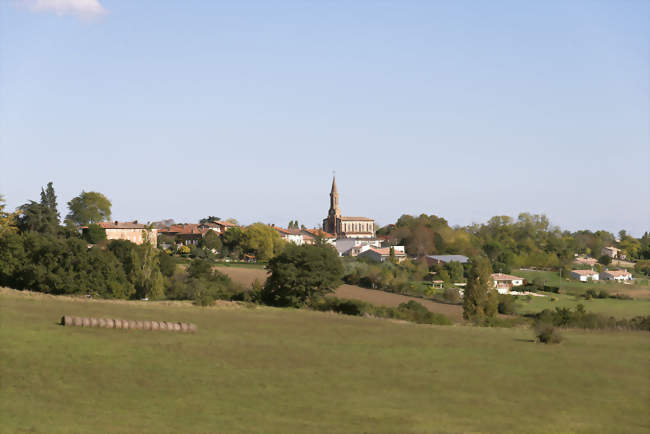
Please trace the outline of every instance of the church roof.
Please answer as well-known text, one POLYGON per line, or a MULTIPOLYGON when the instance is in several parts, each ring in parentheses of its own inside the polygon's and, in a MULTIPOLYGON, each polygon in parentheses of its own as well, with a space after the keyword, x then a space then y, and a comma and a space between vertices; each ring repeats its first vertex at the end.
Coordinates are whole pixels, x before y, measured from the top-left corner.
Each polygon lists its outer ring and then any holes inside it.
POLYGON ((365 217, 351 217, 343 216, 339 218, 343 221, 374 221, 374 219, 365 217))

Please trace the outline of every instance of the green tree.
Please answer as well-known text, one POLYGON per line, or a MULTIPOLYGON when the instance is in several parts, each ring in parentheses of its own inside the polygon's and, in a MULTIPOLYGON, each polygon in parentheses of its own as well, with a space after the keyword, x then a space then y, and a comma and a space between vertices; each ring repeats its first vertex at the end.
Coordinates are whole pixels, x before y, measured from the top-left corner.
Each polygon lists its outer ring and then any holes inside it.
POLYGON ((200 245, 210 250, 214 250, 219 251, 222 249, 223 245, 221 239, 218 234, 211 230, 209 230, 206 234, 201 240, 200 245))
POLYGON ((57 234, 59 230, 59 214, 57 210, 57 201, 52 182, 49 182, 46 189, 41 189, 41 197, 40 204, 32 200, 18 208, 17 225, 20 232, 36 232, 44 234, 57 234))
POLYGON ((607 265, 611 264, 612 260, 611 257, 610 257, 606 255, 603 255, 599 257, 598 262, 603 265, 607 266, 607 265))
POLYGON ((463 266, 460 262, 452 261, 447 264, 447 267, 449 270, 451 281, 455 283, 462 282, 464 278, 464 270, 463 266))
POLYGON ((66 217, 66 223, 70 225, 83 226, 111 220, 111 201, 102 194, 98 192, 88 192, 82 191, 80 195, 74 198, 68 202, 68 207, 70 212, 66 217))
MULTIPOLYGON (((280 252, 285 243, 280 237, 278 233, 273 228, 262 223, 256 223, 246 228, 247 229, 243 232, 242 243, 245 251, 255 254, 258 260, 268 260, 280 252)), ((225 233, 231 232, 232 228, 225 233)))
POLYGON ((96 244, 102 241, 106 240, 106 233, 105 229, 98 225, 94 224, 89 224, 83 231, 82 238, 91 244, 96 244))
POLYGON ((215 223, 221 220, 220 217, 213 216, 209 216, 205 218, 204 218, 199 221, 199 224, 214 223, 215 223))
POLYGON ((151 241, 151 230, 142 230, 144 243, 140 246, 141 256, 140 265, 136 271, 136 276, 135 280, 136 288, 136 294, 139 298, 160 299, 164 297, 164 281, 163 276, 160 270, 159 261, 159 253, 151 241))
POLYGON ((333 292, 341 283, 343 275, 343 267, 340 259, 335 249, 330 246, 305 245, 301 246, 289 244, 282 253, 270 260, 267 269, 270 274, 262 294, 263 301, 268 304, 282 306, 301 306, 314 298, 333 292))
POLYGON ((15 232, 17 229, 15 220, 16 216, 15 213, 8 213, 5 209, 6 205, 4 196, 0 194, 0 235, 4 232, 9 231, 15 232))
POLYGON ((493 300, 489 299, 489 293, 493 291, 493 280, 491 276, 491 265, 486 258, 476 257, 471 262, 472 264, 469 271, 467 284, 465 290, 463 302, 463 317, 468 320, 481 320, 487 316, 493 316, 497 309, 493 309, 493 300))

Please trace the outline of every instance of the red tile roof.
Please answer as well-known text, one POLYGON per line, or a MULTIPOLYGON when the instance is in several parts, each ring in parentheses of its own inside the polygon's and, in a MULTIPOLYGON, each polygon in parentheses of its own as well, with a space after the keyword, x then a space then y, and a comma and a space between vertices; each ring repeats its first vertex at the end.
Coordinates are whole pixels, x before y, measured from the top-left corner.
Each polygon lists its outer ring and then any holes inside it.
POLYGON ((583 276, 593 276, 594 274, 598 274, 598 273, 592 270, 571 270, 571 274, 572 273, 583 276))
POLYGON ((516 276, 504 274, 502 273, 494 273, 491 275, 494 281, 505 281, 520 280, 524 280, 524 278, 516 276))
POLYGON ((608 274, 615 277, 618 276, 631 276, 631 273, 624 270, 607 270, 603 271, 604 274, 608 274))
POLYGON ((138 222, 119 222, 115 221, 113 222, 102 222, 96 223, 100 226, 105 229, 145 229, 147 225, 141 224, 136 223, 138 222))
POLYGON ((343 216, 339 218, 343 221, 373 221, 375 220, 370 218, 364 217, 351 217, 343 216))

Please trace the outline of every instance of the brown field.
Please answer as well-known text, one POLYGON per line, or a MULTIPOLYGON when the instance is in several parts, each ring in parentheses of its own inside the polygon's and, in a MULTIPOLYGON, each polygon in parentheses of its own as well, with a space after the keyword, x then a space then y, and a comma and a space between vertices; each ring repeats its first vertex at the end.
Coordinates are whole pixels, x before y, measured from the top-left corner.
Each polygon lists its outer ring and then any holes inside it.
MULTIPOLYGON (((462 307, 458 305, 454 305, 439 303, 433 301, 376 290, 368 289, 353 285, 344 284, 336 290, 335 296, 342 298, 359 300, 378 305, 389 306, 393 307, 410 300, 414 300, 419 302, 432 312, 437 313, 444 314, 452 320, 457 322, 462 320, 462 307)), ((235 282, 245 286, 249 286, 256 279, 263 283, 266 279, 267 275, 266 270, 250 268, 228 267, 217 267, 219 271, 227 275, 235 282)))

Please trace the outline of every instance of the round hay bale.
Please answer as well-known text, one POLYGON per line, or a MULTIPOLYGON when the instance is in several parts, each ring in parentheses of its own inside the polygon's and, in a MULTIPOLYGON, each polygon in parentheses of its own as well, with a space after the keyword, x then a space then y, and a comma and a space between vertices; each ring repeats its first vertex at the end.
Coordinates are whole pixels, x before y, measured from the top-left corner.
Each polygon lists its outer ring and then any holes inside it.
POLYGON ((152 322, 150 321, 146 321, 146 320, 142 322, 142 328, 145 330, 151 330, 152 326, 152 322))
POLYGON ((160 325, 158 321, 152 321, 151 324, 151 330, 155 330, 156 331, 160 329, 160 325))
POLYGON ((90 327, 90 319, 85 317, 83 318, 82 319, 82 326, 85 327, 90 327))
POLYGON ((175 322, 171 324, 172 328, 172 331, 177 332, 179 332, 181 330, 180 323, 176 322, 175 322))
POLYGON ((106 324, 106 328, 113 328, 115 327, 115 323, 113 319, 105 319, 106 324))
POLYGON ((142 330, 143 328, 143 321, 137 320, 135 322, 135 329, 142 330))
POLYGON ((189 330, 191 333, 195 333, 197 330, 197 326, 195 324, 191 323, 189 325, 188 323, 189 330))
POLYGON ((107 327, 106 326, 106 320, 103 318, 99 318, 98 321, 98 327, 103 328, 107 327))
POLYGON ((61 318, 61 324, 65 326, 72 326, 72 317, 66 315, 61 318))
MULTIPOLYGON (((133 320, 128 320, 127 323, 127 328, 130 329, 135 329, 135 321, 133 320)), ((124 326, 124 320, 123 322, 123 328, 124 326)))
POLYGON ((90 327, 97 327, 99 326, 99 322, 98 319, 93 317, 94 318, 89 318, 90 323, 90 327))
POLYGON ((115 328, 118 329, 122 329, 123 327, 123 321, 120 319, 116 319, 114 320, 115 328))
POLYGON ((167 322, 163 321, 162 321, 159 322, 160 326, 160 330, 166 331, 167 329, 168 331, 167 322))
POLYGON ((181 330, 181 331, 186 333, 187 332, 189 331, 189 327, 187 323, 180 322, 181 330))
POLYGON ((80 327, 83 325, 82 318, 78 317, 72 317, 72 325, 79 327, 80 327))

